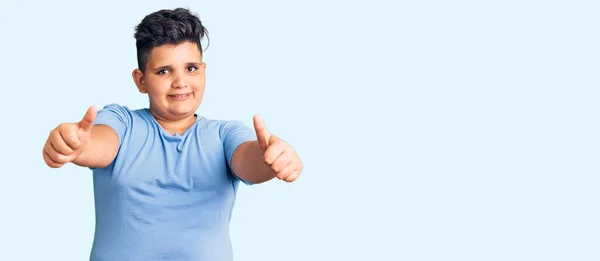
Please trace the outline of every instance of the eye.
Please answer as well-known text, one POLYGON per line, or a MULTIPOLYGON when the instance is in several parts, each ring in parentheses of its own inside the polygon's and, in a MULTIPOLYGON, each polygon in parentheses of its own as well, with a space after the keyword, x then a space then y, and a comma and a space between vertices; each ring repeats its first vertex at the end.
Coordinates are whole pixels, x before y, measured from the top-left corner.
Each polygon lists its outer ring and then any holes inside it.
POLYGON ((187 68, 189 72, 193 72, 197 70, 197 67, 193 66, 190 66, 187 68))
POLYGON ((169 70, 167 69, 163 69, 159 71, 158 70, 157 74, 162 75, 169 73, 169 70))

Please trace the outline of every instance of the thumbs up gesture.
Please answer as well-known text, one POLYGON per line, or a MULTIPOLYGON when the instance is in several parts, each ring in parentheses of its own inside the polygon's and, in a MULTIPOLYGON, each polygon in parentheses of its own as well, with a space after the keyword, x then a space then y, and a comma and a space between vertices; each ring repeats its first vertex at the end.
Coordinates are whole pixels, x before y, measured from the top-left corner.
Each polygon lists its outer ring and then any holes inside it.
POLYGON ((288 182, 293 182, 298 178, 303 168, 303 164, 296 152, 290 145, 278 137, 269 132, 266 128, 264 121, 261 116, 255 115, 253 120, 258 142, 263 153, 264 162, 267 164, 278 179, 288 182))
POLYGON ((76 159, 87 145, 90 137, 93 124, 98 110, 92 106, 87 111, 85 115, 81 121, 76 123, 63 123, 51 131, 47 140, 43 148, 43 158, 47 165, 53 168, 58 168, 69 162, 71 162, 76 159))

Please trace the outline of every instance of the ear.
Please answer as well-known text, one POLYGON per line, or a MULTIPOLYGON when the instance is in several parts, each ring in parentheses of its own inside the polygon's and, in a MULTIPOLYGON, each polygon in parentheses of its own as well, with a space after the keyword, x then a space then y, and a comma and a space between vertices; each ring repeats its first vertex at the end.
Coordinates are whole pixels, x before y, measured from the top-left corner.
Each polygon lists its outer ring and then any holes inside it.
POLYGON ((147 93, 147 90, 145 86, 144 73, 139 69, 135 69, 132 73, 132 77, 134 81, 134 82, 138 89, 140 93, 147 93))

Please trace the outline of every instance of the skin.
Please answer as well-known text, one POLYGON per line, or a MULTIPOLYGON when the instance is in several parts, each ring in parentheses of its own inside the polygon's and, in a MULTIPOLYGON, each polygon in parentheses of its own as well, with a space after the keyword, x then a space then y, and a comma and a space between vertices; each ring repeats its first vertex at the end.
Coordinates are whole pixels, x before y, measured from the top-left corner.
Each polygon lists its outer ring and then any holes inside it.
MULTIPOLYGON (((163 45, 154 48, 149 55, 145 71, 136 68, 132 73, 133 80, 141 93, 148 95, 150 112, 164 129, 171 134, 185 132, 196 120, 195 112, 202 102, 206 81, 206 63, 202 62, 202 54, 195 43, 185 42, 178 45, 163 45)), ((70 162, 80 166, 101 168, 109 165, 116 157, 119 144, 118 136, 114 130, 107 125, 93 125, 98 110, 94 107, 90 107, 81 121, 72 123, 62 123, 51 131, 42 151, 44 160, 49 167, 58 168, 70 162)), ((267 130, 264 121, 259 115, 255 115, 253 121, 257 139, 243 143, 235 151, 232 158, 232 170, 241 178, 252 183, 257 184, 276 178, 289 182, 295 181, 303 170, 303 163, 292 146, 267 130)))

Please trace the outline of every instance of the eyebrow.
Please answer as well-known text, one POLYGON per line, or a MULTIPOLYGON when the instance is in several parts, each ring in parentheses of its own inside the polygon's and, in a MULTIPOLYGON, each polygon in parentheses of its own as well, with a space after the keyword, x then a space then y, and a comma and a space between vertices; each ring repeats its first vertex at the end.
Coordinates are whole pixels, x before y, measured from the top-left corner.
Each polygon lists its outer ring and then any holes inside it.
MULTIPOLYGON (((172 65, 162 65, 164 66, 159 66, 152 69, 155 70, 169 69, 173 67, 172 65)), ((194 65, 192 66, 200 67, 202 64, 202 62, 188 62, 187 61, 186 66, 194 65)))

